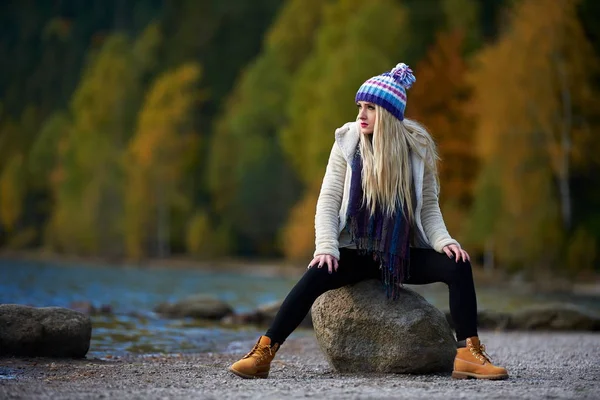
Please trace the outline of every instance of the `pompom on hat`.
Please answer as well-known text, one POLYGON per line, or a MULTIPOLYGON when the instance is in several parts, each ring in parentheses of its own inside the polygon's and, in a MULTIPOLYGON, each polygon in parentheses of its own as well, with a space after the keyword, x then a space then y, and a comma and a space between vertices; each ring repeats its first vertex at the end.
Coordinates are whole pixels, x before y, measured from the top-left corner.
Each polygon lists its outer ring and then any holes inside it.
POLYGON ((390 71, 377 76, 372 77, 363 83, 358 90, 355 99, 356 102, 361 101, 370 102, 378 105, 384 108, 401 121, 404 119, 404 113, 406 106, 406 92, 416 80, 415 76, 409 66, 403 63, 399 63, 390 71))

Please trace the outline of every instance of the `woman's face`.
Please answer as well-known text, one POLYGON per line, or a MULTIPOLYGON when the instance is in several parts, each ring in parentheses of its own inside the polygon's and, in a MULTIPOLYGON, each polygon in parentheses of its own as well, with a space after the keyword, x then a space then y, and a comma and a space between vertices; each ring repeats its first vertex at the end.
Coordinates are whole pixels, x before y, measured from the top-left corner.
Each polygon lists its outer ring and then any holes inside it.
POLYGON ((368 102, 362 101, 357 102, 358 111, 358 115, 357 120, 359 124, 361 134, 368 135, 373 134, 375 122, 376 113, 375 104, 368 102))

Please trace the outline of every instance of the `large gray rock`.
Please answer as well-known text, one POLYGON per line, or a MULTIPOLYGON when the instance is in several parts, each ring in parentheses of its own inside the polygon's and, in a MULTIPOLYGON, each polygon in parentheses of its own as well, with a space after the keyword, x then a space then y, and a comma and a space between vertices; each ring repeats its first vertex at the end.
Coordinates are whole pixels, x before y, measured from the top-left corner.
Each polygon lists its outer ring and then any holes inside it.
POLYGON ((371 280, 327 292, 319 297, 312 307, 312 317, 317 339, 321 348, 332 367, 339 372, 425 373, 452 370, 453 360, 456 354, 456 341, 443 313, 427 302, 423 297, 407 288, 403 289, 397 301, 387 300, 380 281, 371 280))
POLYGON ((89 349, 92 330, 92 326, 90 318, 82 313, 64 308, 56 307, 37 308, 28 306, 12 304, 1 304, 0 309, 0 356, 53 357, 71 357, 76 358, 85 357, 89 349))
POLYGON ((167 303, 160 304, 153 310, 157 313, 165 317, 172 318, 180 318, 187 317, 212 320, 219 320, 228 315, 233 313, 232 307, 228 304, 218 299, 205 295, 200 294, 191 296, 173 304, 167 303))

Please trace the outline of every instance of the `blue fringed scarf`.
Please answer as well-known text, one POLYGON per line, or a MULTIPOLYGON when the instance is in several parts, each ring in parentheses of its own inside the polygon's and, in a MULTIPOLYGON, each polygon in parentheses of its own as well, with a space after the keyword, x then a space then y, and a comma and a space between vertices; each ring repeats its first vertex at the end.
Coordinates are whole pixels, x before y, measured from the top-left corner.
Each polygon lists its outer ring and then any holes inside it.
POLYGON ((408 271, 410 252, 410 225, 407 217, 406 207, 401 213, 399 205, 394 215, 384 215, 378 204, 372 216, 363 201, 362 176, 362 158, 357 148, 352 163, 352 174, 347 215, 347 227, 360 254, 372 254, 374 258, 379 261, 387 297, 396 300, 399 294, 399 289, 408 271))

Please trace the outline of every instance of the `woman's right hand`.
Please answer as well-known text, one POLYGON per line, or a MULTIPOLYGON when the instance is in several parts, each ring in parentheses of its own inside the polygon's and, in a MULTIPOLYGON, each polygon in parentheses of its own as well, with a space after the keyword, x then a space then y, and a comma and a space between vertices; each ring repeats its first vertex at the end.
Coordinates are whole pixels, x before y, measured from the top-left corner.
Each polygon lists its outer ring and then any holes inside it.
POLYGON ((320 268, 325 264, 328 266, 328 270, 330 274, 335 270, 337 273, 338 265, 338 259, 331 255, 327 254, 321 254, 314 257, 313 260, 308 264, 307 270, 316 265, 320 268))

